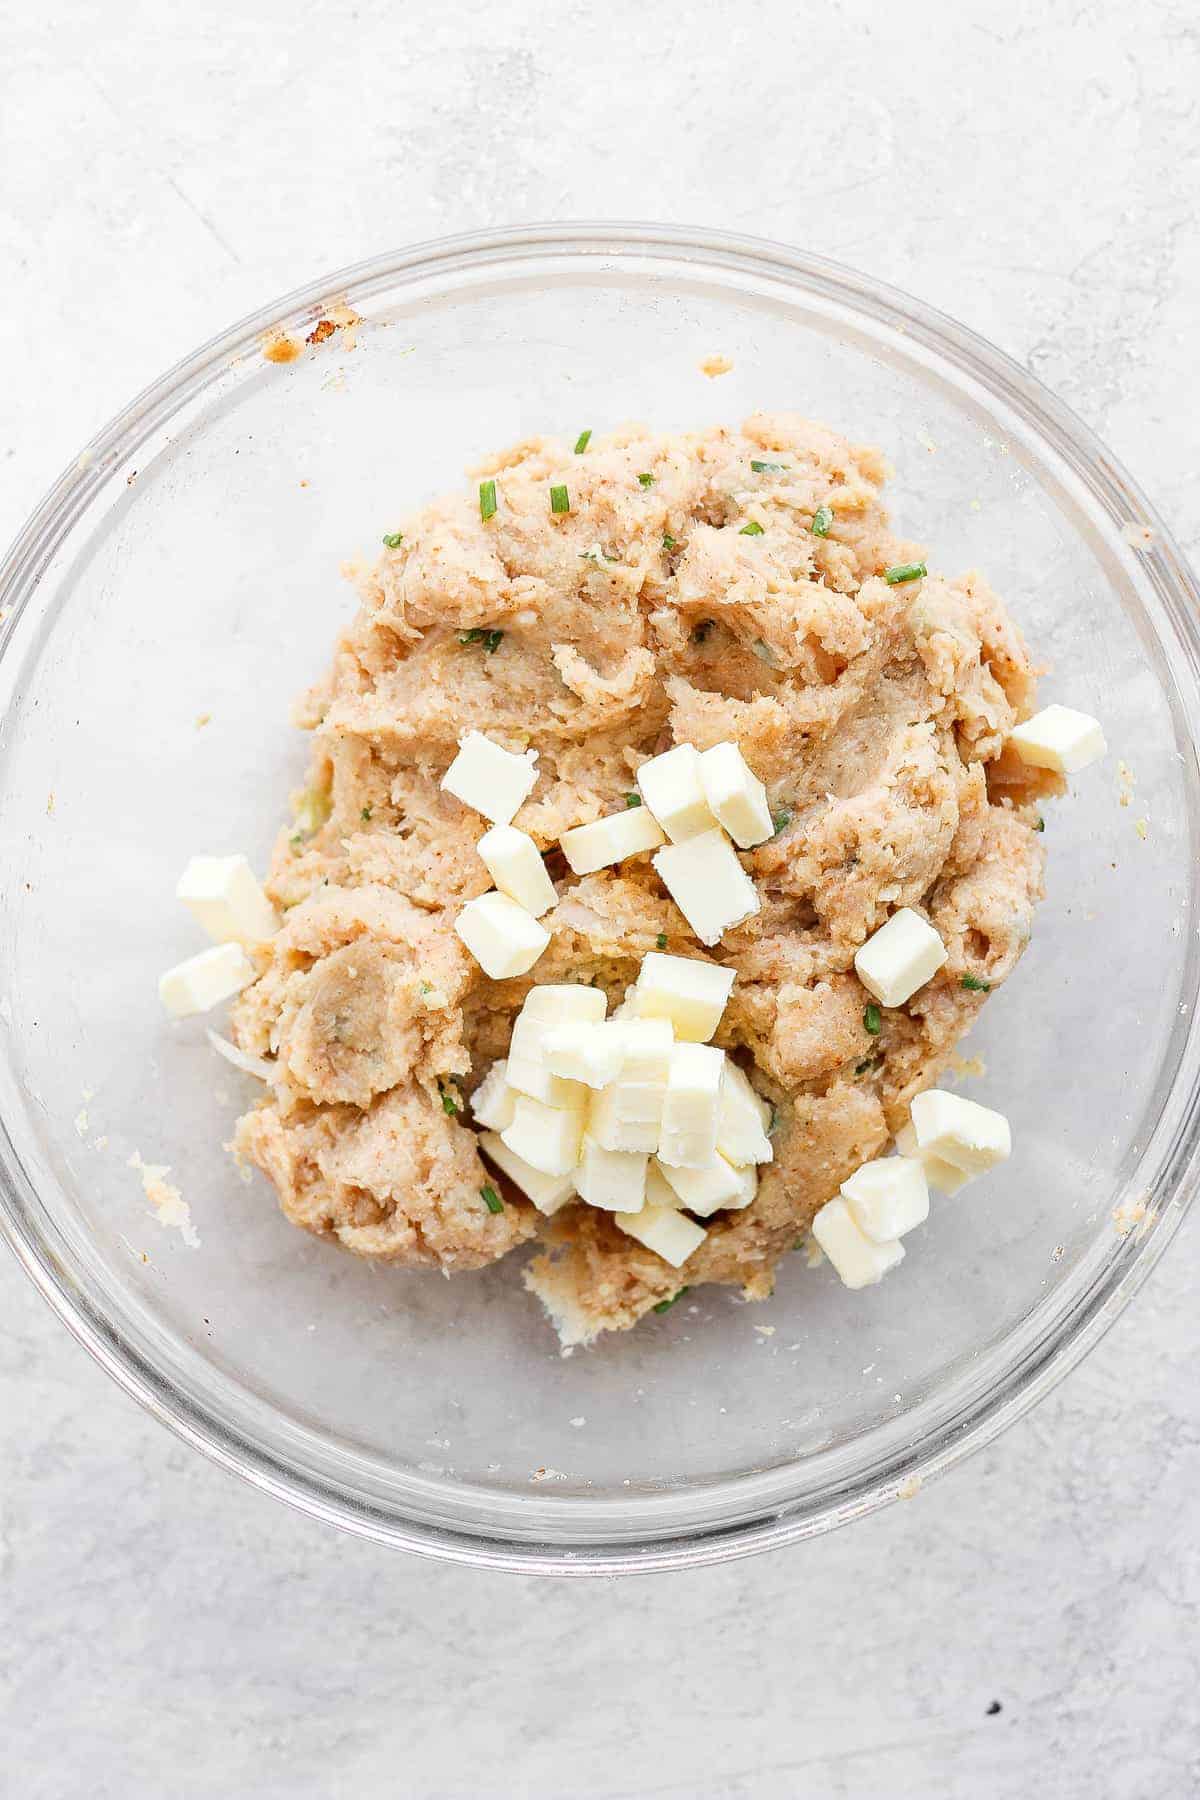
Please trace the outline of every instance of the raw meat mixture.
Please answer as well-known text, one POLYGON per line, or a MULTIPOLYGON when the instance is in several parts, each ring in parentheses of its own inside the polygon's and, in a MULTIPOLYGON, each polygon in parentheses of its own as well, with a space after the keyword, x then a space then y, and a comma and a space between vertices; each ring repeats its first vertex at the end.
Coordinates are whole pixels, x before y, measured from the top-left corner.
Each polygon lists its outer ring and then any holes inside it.
POLYGON ((485 1266, 531 1238, 544 1240, 525 1274, 569 1343, 630 1324, 685 1283, 731 1283, 756 1300, 771 1293, 775 1269, 849 1172, 887 1146, 914 1094, 934 1081, 986 996, 961 984, 967 974, 995 989, 1013 970, 1029 938, 1043 868, 1037 801, 1063 784, 1003 752, 1005 734, 1034 708, 1034 672, 1021 634, 979 574, 887 584, 885 569, 920 559, 921 547, 893 536, 879 495, 888 469, 879 453, 793 415, 754 415, 741 428, 661 435, 636 427, 594 440, 583 455, 543 438, 519 443, 476 471, 499 481, 500 508, 483 522, 474 484, 398 521, 404 540, 360 580, 362 607, 298 716, 315 738, 310 781, 277 845, 267 889, 286 917, 234 1014, 237 1043, 276 1062, 269 1097, 239 1123, 236 1148, 270 1176, 289 1219, 362 1255, 457 1273, 485 1266), (678 1272, 582 1203, 548 1221, 479 1159, 469 1093, 507 1044, 513 1018, 531 985, 591 979, 618 1005, 647 951, 713 956, 737 971, 718 1039, 775 1107, 774 1158, 749 1209, 714 1216, 702 1248, 678 1272), (697 944, 645 857, 575 880, 555 846, 563 830, 622 808, 640 762, 681 740, 702 748, 733 739, 768 788, 778 835, 742 859, 761 893, 761 912, 708 953, 697 944), (552 944, 526 978, 489 981, 450 929, 457 909, 492 885, 475 848, 488 823, 438 787, 463 734, 474 727, 513 751, 536 747, 540 780, 514 821, 546 851, 560 902, 545 918, 552 944), (942 972, 870 1035, 854 951, 900 905, 922 909, 950 952, 942 972), (569 486, 571 512, 551 514, 549 484, 569 486), (480 1201, 485 1181, 501 1188, 505 1209, 494 1215, 480 1201), (834 513, 827 536, 812 533, 818 506, 834 513), (785 462, 784 471, 751 472, 751 460, 785 462))

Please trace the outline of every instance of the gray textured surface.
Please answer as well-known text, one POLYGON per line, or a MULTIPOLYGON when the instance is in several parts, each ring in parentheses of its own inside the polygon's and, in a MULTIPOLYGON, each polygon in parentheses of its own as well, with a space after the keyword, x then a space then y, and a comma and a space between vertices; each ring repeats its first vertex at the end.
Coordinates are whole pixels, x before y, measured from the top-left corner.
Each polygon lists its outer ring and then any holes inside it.
MULTIPOLYGON (((337 1539, 271 1505, 181 1449, 94 1371, 6 1258, 0 1260, 0 1788, 25 1800, 227 1796, 677 1795, 692 1800, 859 1797, 1190 1796, 1198 1787, 1196 1233, 1191 1230, 1098 1352, 1031 1418, 944 1483, 848 1532, 795 1552, 686 1577, 569 1587, 450 1570, 337 1539)), ((1152 491, 1193 555, 1199 534, 1196 298, 1200 282, 1200 41, 1193 7, 1153 0, 1138 10, 987 1, 693 7, 691 33, 674 10, 633 4, 385 5, 111 6, 96 4, 0 13, 0 536, 8 538, 60 465, 136 388, 226 320, 307 276, 399 241, 512 220, 598 216, 698 221, 798 240, 891 278, 992 336, 1074 404, 1152 491)))

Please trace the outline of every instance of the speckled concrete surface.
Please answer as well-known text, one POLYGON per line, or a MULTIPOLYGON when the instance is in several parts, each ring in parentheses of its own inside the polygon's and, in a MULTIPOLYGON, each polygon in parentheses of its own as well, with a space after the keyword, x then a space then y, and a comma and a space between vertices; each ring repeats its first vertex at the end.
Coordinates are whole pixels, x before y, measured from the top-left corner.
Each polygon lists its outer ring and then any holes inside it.
MULTIPOLYGON (((1189 1796, 1199 1790, 1196 1232, 1191 1229, 1100 1349, 1034 1415, 943 1483, 850 1531, 802 1550, 684 1577, 570 1587, 427 1566, 333 1537, 271 1505, 179 1447, 96 1372, 5 1257, 0 1265, 0 1790, 17 1800, 492 1795, 771 1800, 1189 1796)), ((1152 0, 1137 10, 1030 0, 693 6, 689 14, 631 4, 387 4, 110 5, 0 11, 0 535, 7 539, 59 467, 132 392, 221 323, 310 275, 405 240, 510 220, 596 216, 696 221, 799 240, 894 280, 993 337, 1072 402, 1149 488, 1193 555, 1200 535, 1197 295, 1200 290, 1200 26, 1193 6, 1152 0)))

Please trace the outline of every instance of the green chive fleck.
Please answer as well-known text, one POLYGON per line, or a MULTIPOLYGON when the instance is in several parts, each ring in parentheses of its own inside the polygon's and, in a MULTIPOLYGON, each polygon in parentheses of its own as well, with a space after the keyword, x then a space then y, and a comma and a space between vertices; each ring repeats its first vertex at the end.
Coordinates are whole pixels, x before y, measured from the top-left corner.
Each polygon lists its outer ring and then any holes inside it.
POLYGON ((640 795, 635 792, 628 792, 625 796, 625 803, 627 808, 634 808, 639 807, 643 804, 640 795))
POLYGON ((971 974, 967 974, 962 977, 961 984, 963 989, 972 992, 990 992, 991 984, 971 974))
POLYGON ((362 822, 369 822, 372 816, 372 809, 370 805, 366 805, 361 809, 360 818, 362 822))
POLYGON ((833 509, 825 505, 821 505, 815 511, 811 527, 812 535, 823 538, 827 537, 834 519, 833 509))
POLYGON ((641 472, 636 476, 640 486, 647 489, 654 484, 654 477, 653 473, 647 472, 641 472))
POLYGON ((483 628, 471 628, 467 632, 458 634, 458 642, 462 645, 471 645, 483 642, 486 634, 483 628))
POLYGON ((1039 833, 1045 831, 1045 819, 1039 816, 1034 829, 1039 833))
POLYGON ((891 585, 902 584, 928 575, 927 565, 923 562, 890 566, 885 572, 885 581, 891 585))
POLYGON ((676 546, 677 540, 668 533, 664 533, 662 539, 663 548, 668 551, 673 550, 676 546))
POLYGON ((756 536, 764 534, 764 528, 756 521, 752 520, 740 529, 739 535, 756 536))
POLYGON ((487 654, 494 654, 503 639, 504 632, 500 630, 492 630, 486 634, 484 641, 487 654))
POLYGON ((863 1021, 864 1027, 869 1035, 876 1036, 881 1032, 882 1018, 880 1007, 872 1001, 864 1008, 863 1021))
POLYGON ((752 471, 757 473, 772 472, 785 472, 788 465, 778 462, 752 459, 750 466, 752 471))
POLYGON ((793 815, 790 809, 785 808, 773 815, 774 836, 778 837, 790 823, 793 815))
POLYGON ((664 950, 667 948, 668 938, 666 932, 661 932, 657 934, 656 943, 658 950, 664 950))
POLYGON ((489 1184, 480 1188, 481 1196, 490 1214, 498 1214, 504 1212, 504 1204, 495 1189, 489 1184))
POLYGON ((570 513, 570 500, 568 490, 565 485, 552 485, 550 489, 550 509, 553 514, 560 515, 570 513))
POLYGON ((479 490, 479 502, 481 519, 485 522, 491 519, 497 511, 497 493, 496 482, 493 478, 480 483, 479 490))
POLYGON ((422 980, 420 984, 420 990, 423 996, 433 992, 433 986, 430 982, 422 980))
POLYGON ((574 454, 582 454, 587 448, 592 435, 592 431, 590 428, 582 431, 579 435, 574 446, 574 454))
POLYGON ((689 1286, 684 1286, 669 1298, 665 1299, 654 1306, 653 1311, 657 1314, 663 1313, 670 1309, 675 1303, 690 1291, 689 1286))
POLYGON ((460 1110, 455 1096, 442 1088, 440 1095, 444 1111, 447 1116, 454 1117, 458 1115, 460 1110))
POLYGON ((382 541, 385 547, 393 550, 399 547, 403 540, 403 534, 398 532, 397 533, 389 534, 383 536, 382 541))

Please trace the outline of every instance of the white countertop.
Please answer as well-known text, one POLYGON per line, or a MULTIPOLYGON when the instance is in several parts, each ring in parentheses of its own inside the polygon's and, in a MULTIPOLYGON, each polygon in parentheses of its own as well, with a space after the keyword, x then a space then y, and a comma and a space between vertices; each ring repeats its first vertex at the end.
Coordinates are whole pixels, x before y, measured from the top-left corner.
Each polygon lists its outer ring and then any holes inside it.
MULTIPOLYGON (((683 1576, 572 1585, 457 1571, 330 1535, 218 1473, 141 1414, 77 1349, 5 1255, 0 1262, 0 1787, 23 1800, 527 1796, 772 1800, 1182 1796, 1200 1789, 1197 1298, 1200 1240, 1189 1229, 1102 1347, 1029 1418, 942 1483, 850 1530, 794 1551, 683 1576)), ((995 339, 1073 404, 1145 484, 1193 557, 1200 537, 1200 108, 1200 20, 1187 5, 1153 0, 1133 12, 1084 4, 837 0, 818 6, 558 6, 254 0, 241 7, 104 8, 70 1, 56 8, 10 7, 0 15, 0 537, 6 540, 79 445, 140 386, 223 323, 304 279, 399 242, 508 221, 606 216, 703 223, 788 238, 891 279, 995 339)))

